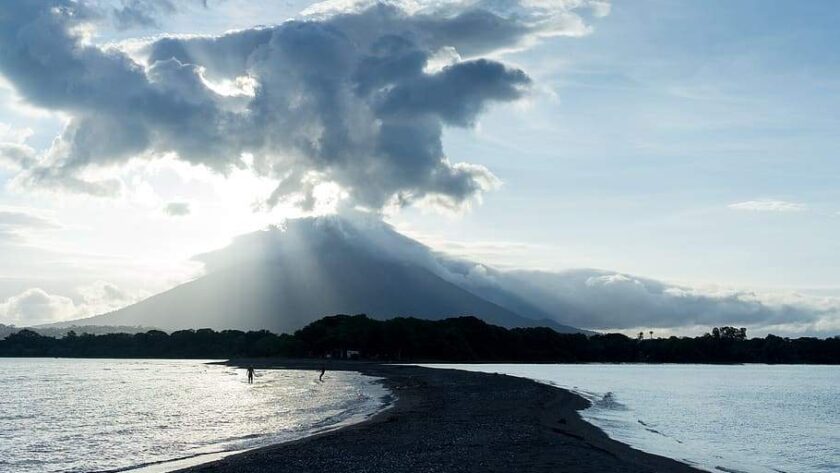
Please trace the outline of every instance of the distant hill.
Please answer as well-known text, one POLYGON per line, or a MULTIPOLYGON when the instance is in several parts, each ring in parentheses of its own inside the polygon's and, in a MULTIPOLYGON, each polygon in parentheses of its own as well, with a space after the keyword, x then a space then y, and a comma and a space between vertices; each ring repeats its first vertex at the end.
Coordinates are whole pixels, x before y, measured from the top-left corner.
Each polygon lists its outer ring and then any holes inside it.
POLYGON ((64 337, 68 332, 72 331, 79 335, 84 334, 99 335, 117 333, 131 334, 147 332, 152 327, 132 326, 122 326, 106 325, 102 326, 92 325, 76 325, 73 323, 66 323, 59 327, 54 324, 36 327, 17 327, 13 325, 6 325, 0 324, 0 340, 4 339, 9 335, 13 334, 25 329, 32 330, 43 336, 52 337, 64 337))
POLYGON ((229 248, 197 257, 207 266, 207 275, 117 311, 73 322, 78 325, 111 325, 156 327, 165 330, 200 328, 255 330, 260 329, 290 333, 328 314, 343 313, 366 313, 376 318, 407 316, 436 320, 456 316, 476 316, 489 323, 509 328, 547 326, 559 332, 579 332, 575 328, 559 324, 521 300, 501 290, 470 290, 441 265, 426 247, 395 232, 389 226, 377 221, 351 221, 337 217, 291 220, 284 229, 271 229, 239 237, 229 248), (516 312, 517 308, 527 308, 527 316, 516 312))

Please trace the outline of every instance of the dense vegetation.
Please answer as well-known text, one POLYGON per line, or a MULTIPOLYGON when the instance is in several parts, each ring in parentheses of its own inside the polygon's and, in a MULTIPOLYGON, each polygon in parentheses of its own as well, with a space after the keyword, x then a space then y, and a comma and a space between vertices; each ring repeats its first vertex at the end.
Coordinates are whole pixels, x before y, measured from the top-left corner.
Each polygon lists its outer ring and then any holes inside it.
MULTIPOLYGON (((116 326, 84 325, 80 326, 72 325, 74 326, 61 327, 43 326, 32 329, 29 329, 41 335, 58 338, 66 336, 66 334, 72 331, 76 333, 84 333, 96 335, 111 333, 125 333, 132 334, 149 331, 153 327, 127 326, 116 326)), ((0 341, 12 334, 20 331, 24 329, 11 325, 0 324, 0 341)))
POLYGON ((290 335, 278 335, 265 331, 242 332, 233 330, 217 331, 206 329, 177 331, 170 334, 156 330, 133 334, 120 333, 99 335, 68 333, 62 338, 45 336, 29 330, 13 333, 0 342, 0 356, 164 358, 308 357, 345 357, 349 354, 364 359, 407 361, 432 360, 443 361, 581 362, 756 363, 840 363, 840 338, 819 339, 809 338, 788 339, 770 335, 764 338, 747 339, 745 330, 731 327, 716 328, 701 337, 639 338, 631 338, 621 334, 586 335, 580 334, 560 334, 548 328, 529 328, 507 329, 487 324, 471 316, 434 321, 409 318, 399 318, 382 321, 370 319, 363 315, 352 316, 340 315, 321 319, 290 335))

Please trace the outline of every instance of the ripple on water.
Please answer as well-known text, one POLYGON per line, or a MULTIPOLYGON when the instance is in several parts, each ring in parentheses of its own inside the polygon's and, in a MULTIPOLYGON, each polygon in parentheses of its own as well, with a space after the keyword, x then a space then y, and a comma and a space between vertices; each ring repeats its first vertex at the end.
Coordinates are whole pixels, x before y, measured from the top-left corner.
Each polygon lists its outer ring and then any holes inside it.
POLYGON ((387 391, 372 378, 349 372, 333 372, 329 383, 312 383, 318 373, 298 370, 260 370, 255 384, 248 385, 241 371, 218 365, 207 365, 200 361, 144 360, 0 359, 0 392, 12 394, 0 396, 0 470, 18 473, 84 471, 111 471, 211 453, 240 450, 302 437, 315 431, 363 419, 382 407, 387 391))
POLYGON ((840 366, 589 364, 566 365, 484 364, 480 365, 442 365, 449 368, 502 373, 528 378, 573 390, 591 402, 591 407, 581 413, 584 418, 604 430, 613 438, 645 451, 677 459, 710 471, 735 471, 753 473, 805 472, 814 473, 840 473, 840 421, 840 366))

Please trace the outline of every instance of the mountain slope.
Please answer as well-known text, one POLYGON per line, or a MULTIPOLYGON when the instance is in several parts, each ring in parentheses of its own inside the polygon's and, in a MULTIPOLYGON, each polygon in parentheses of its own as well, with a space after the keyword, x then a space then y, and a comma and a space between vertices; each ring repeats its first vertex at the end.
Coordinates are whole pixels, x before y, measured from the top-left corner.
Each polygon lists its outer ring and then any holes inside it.
POLYGON ((548 326, 563 332, 578 330, 550 321, 523 317, 508 309, 487 300, 443 278, 415 260, 395 257, 363 229, 340 220, 303 220, 284 230, 271 230, 242 237, 226 250, 201 256, 208 269, 207 275, 120 310, 83 320, 85 324, 108 325, 145 325, 169 330, 206 327, 218 329, 266 329, 278 332, 291 332, 323 316, 339 313, 366 313, 373 317, 413 316, 428 319, 439 319, 453 316, 474 315, 490 323, 506 327, 548 326))

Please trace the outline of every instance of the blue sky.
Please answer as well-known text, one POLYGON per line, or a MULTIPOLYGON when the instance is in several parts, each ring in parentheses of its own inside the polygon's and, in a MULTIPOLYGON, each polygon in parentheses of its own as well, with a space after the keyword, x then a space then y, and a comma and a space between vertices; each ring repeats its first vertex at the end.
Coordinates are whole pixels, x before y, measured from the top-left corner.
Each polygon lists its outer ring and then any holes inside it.
POLYGON ((425 214, 410 222, 427 233, 448 227, 447 239, 500 240, 544 246, 530 261, 551 268, 572 265, 602 267, 697 283, 718 283, 751 287, 837 288, 840 284, 840 247, 834 236, 840 228, 840 190, 837 186, 840 107, 836 21, 840 11, 832 2, 617 2, 608 17, 597 20, 592 34, 582 38, 563 38, 511 57, 547 89, 523 110, 498 109, 484 118, 478 131, 454 131, 448 135, 451 155, 476 156, 505 182, 503 189, 485 196, 484 205, 447 226, 425 214), (779 201, 799 204, 799 211, 734 210, 729 205, 752 201, 779 201))
MULTIPOLYGON (((473 127, 445 126, 443 144, 448 160, 485 166, 502 184, 454 213, 419 204, 399 210, 386 209, 386 221, 437 249, 500 267, 546 269, 597 268, 644 276, 695 287, 733 288, 780 294, 840 295, 840 187, 840 133, 840 32, 840 5, 830 1, 649 1, 614 1, 607 16, 584 14, 588 34, 547 37, 517 51, 493 51, 488 57, 526 72, 534 82, 529 93, 518 100, 495 104, 477 118, 473 127)), ((16 239, 1 242, 5 263, 0 262, 0 302, 35 286, 82 311, 94 311, 108 302, 93 301, 84 308, 79 288, 108 283, 124 288, 126 302, 157 291, 197 274, 189 256, 224 245, 233 236, 306 213, 291 203, 254 213, 253 202, 269 193, 277 182, 238 171, 226 177, 169 158, 146 165, 128 161, 117 171, 127 190, 119 198, 98 198, 19 184, 19 168, 0 166, 0 211, 19 220, 23 214, 43 221, 37 225, 5 224, 16 239), (187 215, 166 214, 169 203, 188 207, 187 215)), ((311 1, 209 1, 209 9, 190 3, 158 19, 156 26, 119 30, 99 23, 91 42, 126 49, 166 34, 220 34, 227 30, 279 23, 309 6, 311 1)), ((70 112, 32 107, 9 80, 0 90, 0 142, 23 143, 43 154, 71 117, 70 112)))

